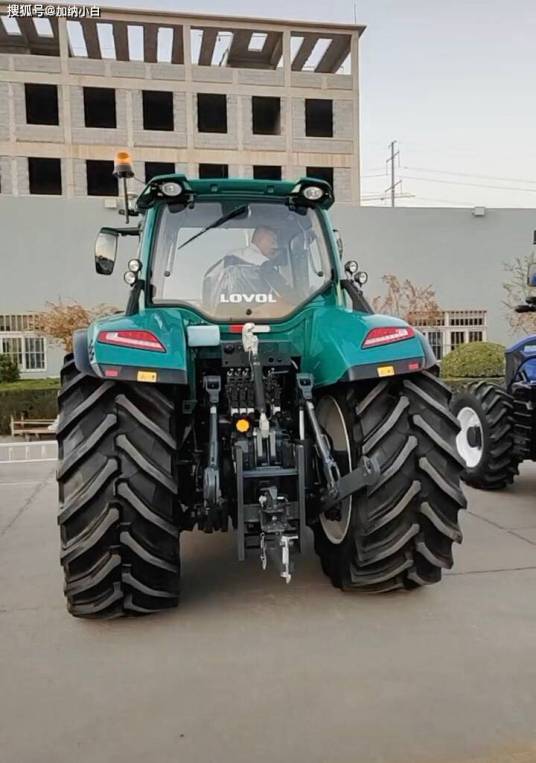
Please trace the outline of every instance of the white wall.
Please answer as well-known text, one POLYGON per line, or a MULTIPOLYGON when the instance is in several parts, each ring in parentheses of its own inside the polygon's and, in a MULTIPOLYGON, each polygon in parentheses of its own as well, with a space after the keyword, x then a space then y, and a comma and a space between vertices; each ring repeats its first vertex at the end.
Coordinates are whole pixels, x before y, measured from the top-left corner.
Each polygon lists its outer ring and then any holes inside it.
MULTIPOLYGON (((357 259, 370 276, 366 291, 371 297, 385 292, 380 277, 389 272, 420 285, 431 284, 435 289, 440 306, 445 309, 482 308, 488 311, 489 339, 505 343, 512 341, 504 316, 502 284, 506 277, 502 263, 531 252, 532 231, 536 226, 536 213, 531 210, 489 209, 484 217, 474 217, 468 209, 404 208, 396 209, 340 206, 334 208, 332 217, 345 239, 345 259, 357 259)), ((124 219, 114 210, 105 209, 103 199, 17 198, 0 195, 0 313, 27 312, 42 309, 48 300, 75 300, 86 306, 107 303, 121 308, 126 304, 127 292, 122 276, 128 257, 132 256, 134 240, 124 239, 120 241, 116 272, 109 279, 95 274, 93 260, 93 247, 96 234, 101 225, 121 225, 124 219)), ((51 360, 59 355, 54 351, 51 360)))

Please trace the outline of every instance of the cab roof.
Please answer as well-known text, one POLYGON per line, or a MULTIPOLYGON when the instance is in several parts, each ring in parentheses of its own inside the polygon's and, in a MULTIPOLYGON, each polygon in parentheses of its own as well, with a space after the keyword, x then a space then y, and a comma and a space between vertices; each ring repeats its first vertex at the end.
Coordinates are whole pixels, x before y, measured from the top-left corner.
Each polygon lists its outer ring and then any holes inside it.
POLYGON ((293 181, 283 180, 261 180, 246 178, 218 178, 210 179, 189 178, 183 174, 174 173, 165 175, 155 176, 146 186, 138 198, 137 203, 138 208, 145 209, 160 201, 169 201, 162 192, 161 188, 164 183, 174 182, 180 184, 188 196, 205 198, 213 196, 249 196, 256 199, 265 198, 281 198, 298 197, 305 188, 315 185, 324 191, 324 196, 319 200, 314 202, 308 201, 308 205, 317 206, 326 209, 332 205, 334 200, 332 188, 326 181, 309 177, 303 177, 293 181))

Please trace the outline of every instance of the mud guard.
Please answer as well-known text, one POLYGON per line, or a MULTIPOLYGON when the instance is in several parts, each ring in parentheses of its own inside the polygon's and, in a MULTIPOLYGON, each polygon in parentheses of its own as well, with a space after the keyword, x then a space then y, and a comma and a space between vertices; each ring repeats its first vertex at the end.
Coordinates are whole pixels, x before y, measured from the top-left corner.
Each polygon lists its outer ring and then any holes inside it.
POLYGON ((75 330, 73 334, 73 349, 75 366, 79 372, 89 376, 97 377, 97 375, 93 369, 90 362, 89 353, 87 331, 86 329, 75 330))

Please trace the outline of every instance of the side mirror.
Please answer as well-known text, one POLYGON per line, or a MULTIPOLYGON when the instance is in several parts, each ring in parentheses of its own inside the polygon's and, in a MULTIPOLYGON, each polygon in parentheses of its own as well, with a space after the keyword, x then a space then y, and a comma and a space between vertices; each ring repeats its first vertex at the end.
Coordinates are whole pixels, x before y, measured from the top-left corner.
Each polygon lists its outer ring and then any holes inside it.
POLYGON ((339 255, 342 259, 344 248, 342 237, 338 229, 333 229, 333 233, 335 238, 337 248, 339 255))
POLYGON ((117 230, 109 228, 101 228, 96 240, 95 247, 95 266, 97 274, 110 275, 113 273, 117 251, 117 244, 119 233, 117 230))
POLYGON ((527 278, 527 283, 529 287, 536 287, 536 263, 533 263, 529 265, 527 278))

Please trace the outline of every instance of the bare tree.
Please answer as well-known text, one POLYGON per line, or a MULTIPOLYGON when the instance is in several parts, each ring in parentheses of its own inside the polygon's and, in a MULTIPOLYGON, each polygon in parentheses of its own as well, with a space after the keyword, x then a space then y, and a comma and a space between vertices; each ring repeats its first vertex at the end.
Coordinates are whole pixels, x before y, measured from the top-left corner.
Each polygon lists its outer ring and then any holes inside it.
POLYGON ((35 322, 35 330, 39 333, 45 335, 55 343, 61 345, 67 353, 73 350, 72 340, 74 330, 86 328, 94 319, 117 312, 116 308, 102 304, 92 308, 85 308, 75 301, 65 305, 61 301, 57 303, 48 302, 45 310, 37 314, 35 322))
POLYGON ((372 306, 376 312, 389 314, 403 319, 410 323, 421 325, 433 325, 437 323, 442 312, 437 302, 435 292, 431 285, 423 286, 417 286, 408 279, 400 281, 398 277, 392 274, 383 275, 382 281, 388 286, 386 296, 376 297, 372 300, 372 306))
POLYGON ((503 264, 505 270, 509 275, 509 280, 503 283, 503 288, 505 292, 505 297, 502 302, 505 309, 505 316, 511 332, 516 333, 520 332, 531 333, 536 331, 536 313, 515 313, 515 307, 525 302, 527 296, 534 291, 527 283, 527 275, 529 266, 535 262, 533 254, 522 257, 516 257, 513 262, 503 264))

